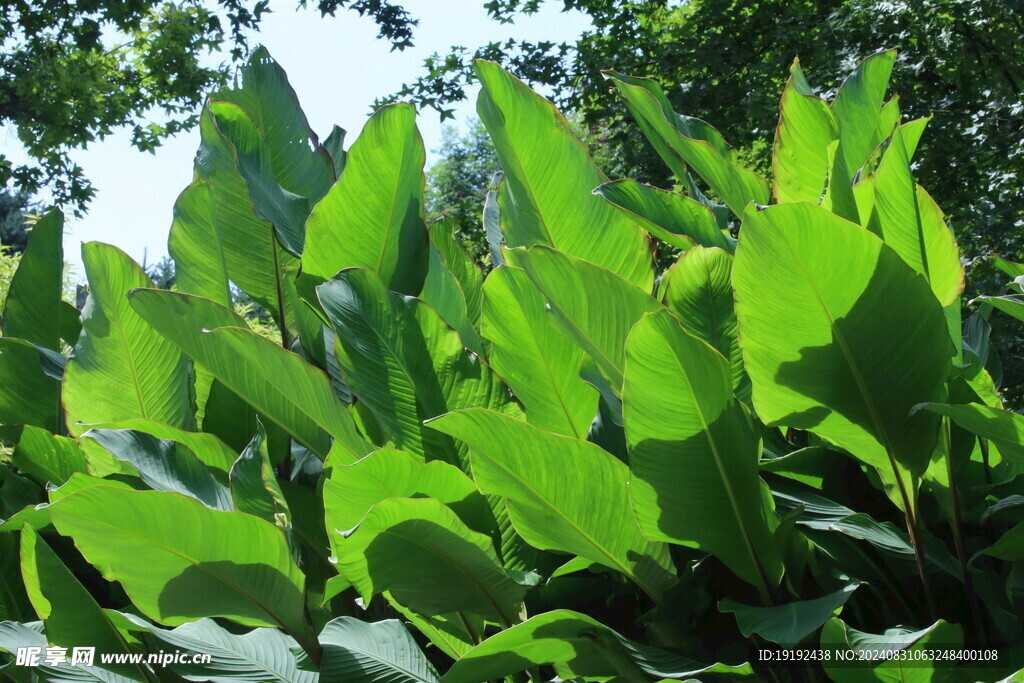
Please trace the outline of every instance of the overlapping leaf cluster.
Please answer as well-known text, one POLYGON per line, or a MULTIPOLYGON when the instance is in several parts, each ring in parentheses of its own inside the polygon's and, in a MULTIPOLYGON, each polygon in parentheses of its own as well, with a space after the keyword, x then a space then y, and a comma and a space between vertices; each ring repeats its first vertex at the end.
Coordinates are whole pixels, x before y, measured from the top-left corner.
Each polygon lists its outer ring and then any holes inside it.
MULTIPOLYGON (((997 680, 1021 667, 1022 460, 1022 416, 1002 410, 981 314, 961 321, 963 274, 957 247, 941 211, 913 179, 912 164, 926 120, 905 122, 884 92, 895 53, 881 52, 860 64, 831 103, 816 97, 796 63, 783 97, 771 182, 740 166, 733 150, 707 122, 675 114, 654 83, 611 72, 606 75, 689 195, 604 177, 556 109, 498 66, 481 61, 479 113, 498 151, 504 174, 482 212, 497 267, 485 276, 455 241, 451 222, 424 224, 424 150, 410 105, 379 109, 347 151, 339 128, 322 142, 311 131, 282 70, 258 49, 237 88, 212 95, 202 113, 194 180, 178 197, 170 240, 179 289, 163 292, 117 247, 94 242, 82 247, 90 298, 81 314, 60 299, 62 217, 55 211, 38 224, 10 289, 0 350, 0 421, 14 450, 0 472, 0 649, 95 646, 100 653, 209 652, 210 663, 5 666, 14 680, 543 681, 770 680, 910 680, 899 661, 768 666, 757 652, 796 645, 841 651, 1000 648, 997 663, 915 663, 914 680, 997 680), (281 345, 256 334, 229 308, 235 287, 267 309, 281 330, 281 345), (676 263, 658 274, 655 255, 662 247, 682 250, 676 263)), ((990 305, 1020 315, 1016 295, 990 299, 990 305)))

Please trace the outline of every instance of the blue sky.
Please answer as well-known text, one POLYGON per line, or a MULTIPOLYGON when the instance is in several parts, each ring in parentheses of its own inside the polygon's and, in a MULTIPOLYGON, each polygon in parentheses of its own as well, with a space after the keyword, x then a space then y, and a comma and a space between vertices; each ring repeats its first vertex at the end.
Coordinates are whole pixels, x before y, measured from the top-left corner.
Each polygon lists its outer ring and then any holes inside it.
MULTIPOLYGON (((554 3, 544 3, 541 13, 520 19, 513 25, 502 25, 488 18, 482 0, 404 0, 400 3, 421 21, 415 33, 415 47, 391 53, 389 43, 375 39, 378 30, 372 21, 350 12, 339 12, 337 17, 321 19, 315 10, 294 11, 293 0, 279 0, 270 4, 275 13, 266 16, 260 33, 252 37, 252 44, 263 43, 286 71, 313 129, 323 138, 336 123, 348 131, 347 146, 352 143, 368 116, 370 104, 378 97, 385 96, 420 74, 424 58, 436 51, 444 55, 452 44, 471 47, 510 37, 532 40, 570 41, 589 26, 587 19, 578 12, 560 13, 554 3)), ((65 236, 65 255, 81 279, 80 243, 95 240, 116 244, 141 263, 144 253, 151 264, 166 254, 166 241, 175 198, 190 182, 198 134, 194 131, 176 136, 153 155, 132 149, 128 132, 118 133, 73 156, 99 191, 84 219, 68 221, 65 236)), ((436 156, 431 153, 439 144, 441 128, 436 111, 423 111, 417 121, 428 151, 428 166, 436 156)), ((476 90, 456 110, 457 123, 474 115, 476 90)))

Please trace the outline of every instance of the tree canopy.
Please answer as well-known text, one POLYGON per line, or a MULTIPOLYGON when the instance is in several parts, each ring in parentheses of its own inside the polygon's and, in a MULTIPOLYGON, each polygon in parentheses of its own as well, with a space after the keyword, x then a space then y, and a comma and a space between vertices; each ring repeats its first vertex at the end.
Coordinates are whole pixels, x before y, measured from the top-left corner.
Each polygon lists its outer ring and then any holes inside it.
MULTIPOLYGON (((166 138, 196 125, 199 105, 207 92, 227 83, 231 62, 239 60, 248 52, 247 34, 258 29, 268 9, 269 0, 126 0, 122 2, 41 0, 33 2, 4 2, 0 16, 0 123, 9 125, 31 160, 21 165, 0 153, 0 183, 33 195, 46 186, 56 202, 82 211, 95 193, 84 171, 69 154, 105 137, 121 126, 130 126, 134 147, 150 152, 166 138), (217 64, 215 59, 226 51, 230 58, 217 64)), ((299 8, 312 4, 324 16, 346 9, 374 18, 381 36, 399 50, 409 46, 416 21, 402 7, 386 0, 300 0, 299 8)))

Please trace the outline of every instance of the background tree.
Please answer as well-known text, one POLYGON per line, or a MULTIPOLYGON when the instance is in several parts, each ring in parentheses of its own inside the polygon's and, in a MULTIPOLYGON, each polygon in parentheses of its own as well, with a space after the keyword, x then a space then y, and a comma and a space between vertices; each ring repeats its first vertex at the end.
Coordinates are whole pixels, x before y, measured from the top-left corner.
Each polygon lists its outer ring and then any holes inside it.
POLYGON ((26 214, 39 211, 39 207, 31 201, 31 197, 29 193, 22 190, 8 190, 0 189, 0 243, 8 254, 22 253, 27 245, 29 234, 27 227, 26 214))
MULTIPOLYGON (((31 159, 27 164, 16 164, 0 153, 0 184, 33 195, 46 186, 56 202, 81 212, 94 194, 91 183, 68 153, 102 139, 121 126, 131 127, 133 144, 142 151, 151 151, 168 137, 195 125, 198 107, 206 93, 227 82, 230 63, 206 66, 210 56, 227 49, 232 61, 241 59, 248 50, 247 33, 259 29, 270 0, 130 0, 123 2, 40 0, 32 2, 2 2, 0 15, 0 124, 9 124, 31 159), (149 120, 155 111, 162 113, 162 124, 149 120)), ((386 0, 299 0, 299 8, 311 4, 325 16, 344 8, 374 18, 381 36, 399 50, 411 44, 412 28, 416 23, 404 9, 386 0)))

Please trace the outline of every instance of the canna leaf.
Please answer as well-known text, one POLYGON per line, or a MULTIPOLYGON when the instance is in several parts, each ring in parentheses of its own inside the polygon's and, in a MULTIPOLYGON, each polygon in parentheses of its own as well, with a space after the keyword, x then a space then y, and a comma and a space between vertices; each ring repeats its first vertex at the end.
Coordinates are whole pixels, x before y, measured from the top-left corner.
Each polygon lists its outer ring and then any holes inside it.
POLYGON ((490 343, 490 361, 525 407, 527 421, 543 429, 579 438, 586 436, 597 411, 598 393, 579 377, 579 368, 584 355, 580 347, 553 325, 546 308, 545 298, 522 269, 503 266, 492 271, 484 285, 482 334, 490 343))
POLYGON ((390 619, 368 623, 349 617, 340 617, 327 623, 320 634, 320 642, 324 650, 320 666, 321 680, 342 681, 349 683, 439 683, 440 679, 436 671, 399 620, 390 619))
POLYGON ((425 152, 415 121, 415 110, 410 104, 400 103, 381 108, 370 119, 348 153, 345 172, 309 216, 307 227, 307 246, 302 258, 303 272, 328 280, 343 268, 358 267, 370 269, 377 273, 388 288, 409 295, 419 295, 427 270, 427 233, 424 221, 423 197, 425 152))
POLYGON ((64 256, 63 251, 63 213, 55 209, 50 211, 37 222, 29 234, 29 240, 10 283, 3 311, 3 333, 5 337, 19 338, 52 350, 59 350, 61 338, 65 335, 61 328, 61 320, 64 315, 62 302, 64 256))
POLYGON ((926 469, 938 432, 938 419, 909 414, 915 404, 941 398, 953 351, 942 310, 927 283, 875 236, 819 207, 794 203, 746 213, 733 270, 740 344, 753 388, 753 405, 764 423, 810 430, 841 446, 865 463, 888 470, 896 463, 918 475, 926 469), (779 335, 779 321, 786 321, 786 334, 779 335))
POLYGON ((220 327, 235 314, 207 299, 179 293, 141 289, 132 292, 129 298, 132 306, 142 318, 207 369, 225 386, 291 434, 299 441, 323 458, 330 449, 329 436, 333 436, 339 446, 350 451, 354 460, 362 456, 369 448, 343 405, 335 397, 327 376, 292 353, 249 330, 236 327, 220 327))
POLYGON ((434 499, 391 498, 373 506, 356 528, 344 533, 342 541, 337 541, 338 568, 365 599, 388 590, 400 604, 426 617, 458 611, 472 612, 509 627, 516 619, 526 588, 512 580, 498 562, 491 539, 467 528, 449 507, 434 499))
POLYGON ((374 271, 359 268, 346 270, 317 289, 320 301, 336 332, 335 350, 342 375, 351 391, 373 411, 387 439, 397 447, 419 457, 444 460, 452 464, 462 463, 462 455, 448 438, 422 426, 423 421, 460 408, 482 406, 500 409, 510 404, 510 398, 502 382, 480 358, 464 348, 458 334, 447 325, 434 310, 419 300, 388 291, 374 271))
POLYGON ((283 534, 271 524, 241 512, 211 510, 195 500, 175 493, 125 490, 106 486, 89 486, 66 497, 51 508, 52 523, 62 535, 70 536, 87 560, 104 570, 106 578, 119 581, 135 605, 146 615, 172 627, 203 617, 225 617, 246 626, 281 627, 307 648, 311 646, 312 634, 304 619, 304 576, 292 559, 283 534))
POLYGON ((713 127, 699 119, 676 114, 672 109, 660 86, 653 80, 628 76, 610 70, 603 74, 615 85, 644 135, 682 183, 688 182, 687 165, 694 170, 737 216, 742 216, 745 207, 752 201, 758 204, 768 204, 770 194, 768 183, 759 175, 739 165, 736 152, 713 127))
POLYGON ((575 136, 564 117, 549 103, 495 63, 478 60, 473 65, 483 87, 478 99, 477 110, 493 141, 504 175, 499 199, 501 229, 508 247, 546 245, 604 267, 646 291, 653 285, 653 263, 644 230, 634 221, 592 195, 592 190, 608 180, 590 159, 582 142, 575 136))
POLYGON ((660 189, 631 180, 618 180, 598 186, 594 192, 608 201, 615 207, 640 224, 654 236, 672 246, 686 250, 697 244, 712 247, 719 247, 731 252, 735 244, 721 230, 713 213, 707 206, 689 197, 660 189))
POLYGON ((800 67, 799 59, 795 59, 790 70, 791 75, 782 94, 779 122, 776 129, 772 163, 774 196, 779 203, 794 202, 820 203, 825 190, 829 172, 829 147, 839 136, 839 121, 826 101, 814 95, 800 67))
POLYGON ((767 595, 782 576, 782 562, 769 521, 774 514, 761 495, 758 475, 759 439, 746 409, 733 396, 729 366, 723 356, 699 339, 684 332, 668 311, 646 315, 632 330, 626 344, 626 368, 623 395, 623 416, 630 461, 630 500, 641 528, 648 538, 698 547, 720 558, 727 567, 767 595))
POLYGON ((507 499, 509 515, 516 530, 528 544, 541 549, 574 554, 612 568, 626 575, 656 600, 675 579, 666 545, 647 541, 633 517, 626 486, 629 476, 628 468, 612 455, 588 442, 547 432, 520 420, 488 410, 477 408, 453 412, 429 422, 429 426, 468 443, 470 447, 473 475, 481 492, 507 499))
POLYGON ((178 348, 155 330, 130 306, 126 295, 132 288, 153 286, 142 269, 123 252, 115 247, 97 242, 90 242, 82 246, 82 258, 90 285, 89 299, 83 312, 83 331, 72 357, 68 360, 63 387, 63 400, 70 432, 76 436, 86 430, 78 423, 106 422, 138 418, 153 419, 181 429, 192 429, 195 425, 188 384, 187 360, 178 348))

